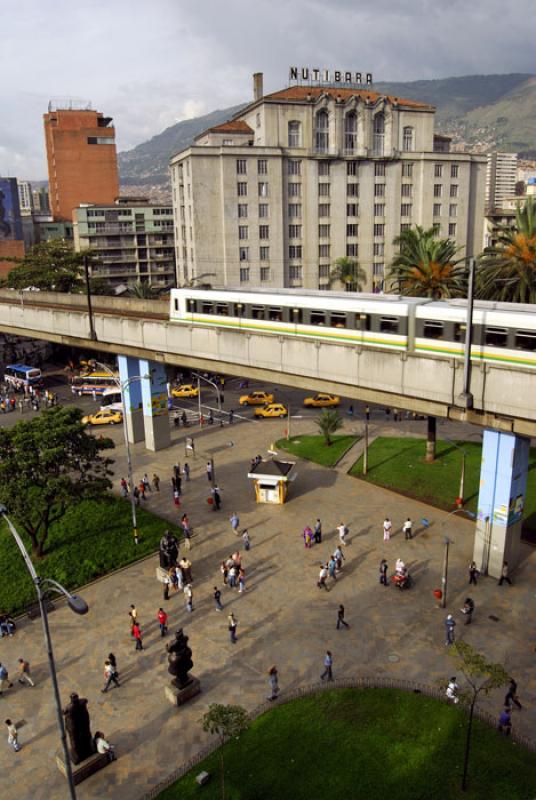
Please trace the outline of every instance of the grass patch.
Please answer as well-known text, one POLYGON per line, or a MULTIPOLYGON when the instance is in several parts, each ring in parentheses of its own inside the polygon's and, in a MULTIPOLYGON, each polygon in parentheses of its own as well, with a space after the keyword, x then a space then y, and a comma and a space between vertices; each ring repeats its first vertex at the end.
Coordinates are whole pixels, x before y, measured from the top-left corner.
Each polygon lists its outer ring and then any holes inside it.
MULTIPOLYGON (((64 518, 53 526, 47 542, 48 553, 39 561, 34 561, 37 573, 43 577, 52 577, 69 589, 73 589, 113 570, 119 568, 155 551, 166 527, 179 537, 178 529, 161 518, 142 508, 138 508, 138 524, 141 534, 140 543, 136 546, 133 539, 130 503, 111 496, 102 501, 85 501, 68 510, 64 518)), ((0 583, 0 610, 17 613, 36 600, 36 593, 15 541, 4 523, 0 527, 0 562, 2 569, 2 579, 0 583)), ((14 520, 18 530, 31 555, 31 543, 14 520)))
POLYGON ((320 435, 305 435, 292 437, 288 440, 286 439, 281 439, 276 442, 276 448, 287 451, 298 457, 310 460, 323 466, 329 467, 334 466, 351 447, 358 441, 360 437, 348 435, 336 435, 332 436, 332 444, 328 447, 325 443, 324 437, 320 435))
MULTIPOLYGON (((314 800, 323 796, 338 800, 360 797, 376 800, 392 797, 398 800, 451 800, 462 797, 468 800, 531 800, 536 782, 536 756, 514 744, 477 720, 474 729, 468 792, 459 792, 464 750, 466 716, 463 710, 424 696, 390 689, 342 689, 323 693, 274 708, 253 722, 249 730, 225 746, 227 800, 314 800)), ((201 797, 205 800, 220 800, 219 751, 216 752, 159 795, 159 800, 190 800, 201 797), (210 783, 201 789, 195 782, 195 776, 205 769, 213 776, 210 783)))

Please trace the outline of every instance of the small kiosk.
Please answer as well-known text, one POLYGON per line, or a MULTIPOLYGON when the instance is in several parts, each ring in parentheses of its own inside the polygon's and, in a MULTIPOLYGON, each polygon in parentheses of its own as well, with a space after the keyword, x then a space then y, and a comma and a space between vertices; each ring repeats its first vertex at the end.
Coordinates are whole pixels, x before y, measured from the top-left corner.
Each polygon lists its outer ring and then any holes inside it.
POLYGON ((297 474, 292 471, 296 463, 272 459, 267 461, 261 461, 251 468, 248 474, 248 478, 254 481, 256 503, 282 504, 286 501, 288 493, 289 483, 295 480, 297 474))

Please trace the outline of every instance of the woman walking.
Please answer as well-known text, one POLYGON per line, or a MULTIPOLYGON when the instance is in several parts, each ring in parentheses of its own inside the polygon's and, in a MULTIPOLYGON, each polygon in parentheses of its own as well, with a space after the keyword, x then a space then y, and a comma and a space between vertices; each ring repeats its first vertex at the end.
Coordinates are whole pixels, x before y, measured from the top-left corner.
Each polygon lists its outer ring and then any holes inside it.
POLYGON ((278 672, 277 668, 274 664, 268 672, 269 677, 270 695, 267 699, 271 701, 276 700, 279 693, 280 692, 278 680, 278 672))

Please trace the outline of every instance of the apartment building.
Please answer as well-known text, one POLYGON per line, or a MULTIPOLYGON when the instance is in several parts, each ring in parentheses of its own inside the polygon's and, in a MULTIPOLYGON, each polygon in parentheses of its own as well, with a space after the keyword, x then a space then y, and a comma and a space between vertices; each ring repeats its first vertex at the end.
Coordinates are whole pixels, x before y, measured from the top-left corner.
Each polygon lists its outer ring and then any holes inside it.
POLYGON ((486 210, 500 209, 503 208, 506 200, 514 197, 517 178, 517 165, 518 157, 516 153, 492 152, 487 155, 486 184, 486 210))

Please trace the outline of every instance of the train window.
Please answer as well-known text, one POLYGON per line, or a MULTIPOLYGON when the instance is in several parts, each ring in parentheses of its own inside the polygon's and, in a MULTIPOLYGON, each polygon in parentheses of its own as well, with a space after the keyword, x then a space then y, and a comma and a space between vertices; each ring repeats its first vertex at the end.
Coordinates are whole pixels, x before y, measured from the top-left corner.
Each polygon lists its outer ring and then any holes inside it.
POLYGON ((462 343, 465 342, 465 338, 466 324, 464 323, 454 323, 454 341, 462 343))
POLYGON ((330 326, 340 328, 347 328, 346 317, 346 313, 339 313, 333 312, 335 313, 331 313, 330 326))
POLYGON ((507 343, 508 333, 506 329, 502 328, 488 327, 485 332, 485 344, 495 347, 506 347, 507 343))
POLYGON ((197 309, 197 304, 195 299, 188 299, 187 302, 187 310, 191 313, 196 313, 197 309))
POLYGON ((221 316, 229 316, 229 308, 227 304, 225 303, 218 303, 216 306, 216 313, 221 316))
POLYGON ((325 325, 326 319, 326 314, 321 311, 311 311, 310 320, 311 325, 325 325))
POLYGON ((395 317, 380 317, 380 331, 388 333, 398 333, 399 325, 399 319, 395 317))
POLYGON ((264 320, 265 318, 265 310, 264 306, 259 306, 253 305, 251 310, 252 312, 252 317, 253 319, 257 319, 264 320))
POLYGON ((424 320, 423 333, 424 338, 436 339, 440 339, 444 337, 444 324, 440 322, 433 320, 424 320))
POLYGON ((529 351, 536 351, 536 332, 532 331, 516 331, 515 336, 515 345, 516 349, 524 350, 529 351))
POLYGON ((208 315, 209 315, 214 313, 214 308, 212 303, 203 302, 202 305, 202 313, 208 315))
POLYGON ((174 303, 174 307, 175 311, 179 312, 179 302, 177 298, 175 298, 174 303))
POLYGON ((268 310, 269 316, 269 320, 272 321, 282 321, 283 317, 282 316, 282 309, 279 307, 270 307, 268 310))

